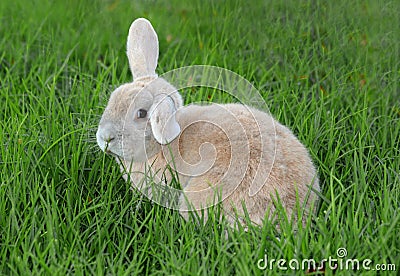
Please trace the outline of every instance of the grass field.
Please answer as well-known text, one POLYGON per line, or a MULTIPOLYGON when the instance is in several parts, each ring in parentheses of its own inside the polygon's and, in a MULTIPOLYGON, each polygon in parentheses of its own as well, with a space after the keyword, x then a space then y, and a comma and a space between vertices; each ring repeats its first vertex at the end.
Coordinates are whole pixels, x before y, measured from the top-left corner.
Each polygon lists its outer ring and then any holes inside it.
MULTIPOLYGON (((314 259, 318 261, 331 257, 344 261, 348 259, 371 260, 371 270, 381 263, 393 271, 380 271, 381 275, 396 275, 400 269, 400 7, 398 0, 380 1, 296 1, 292 0, 256 1, 174 1, 29 1, 0 1, 0 176, 0 275, 25 275, 104 274, 127 275, 214 275, 304 274, 305 270, 280 270, 276 264, 263 270, 264 259, 314 259), (279 234, 268 220, 261 228, 252 228, 247 232, 230 229, 212 219, 203 227, 187 222, 176 212, 151 203, 125 184, 114 160, 99 151, 95 139, 97 125, 110 93, 118 85, 132 80, 125 55, 126 36, 130 24, 136 17, 145 17, 151 20, 159 35, 160 45, 159 74, 186 65, 201 64, 220 66, 232 70, 252 82, 265 98, 271 112, 278 120, 289 127, 309 149, 318 169, 322 188, 321 203, 312 223, 294 233, 292 225, 283 225, 279 234), (346 257, 338 258, 339 247, 347 250, 346 257)), ((374 274, 378 271, 337 269, 335 275, 374 274)), ((186 93, 186 103, 208 99, 206 93, 186 93)), ((222 96, 214 101, 229 101, 222 96)), ((335 271, 327 268, 327 276, 335 271)))

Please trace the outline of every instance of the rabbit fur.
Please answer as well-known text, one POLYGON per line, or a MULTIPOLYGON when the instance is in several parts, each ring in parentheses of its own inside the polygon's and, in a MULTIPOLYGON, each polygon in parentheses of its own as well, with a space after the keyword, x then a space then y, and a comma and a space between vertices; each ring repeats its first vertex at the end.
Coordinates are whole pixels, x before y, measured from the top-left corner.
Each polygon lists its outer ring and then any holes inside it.
POLYGON ((133 22, 129 30, 127 45, 127 55, 134 82, 122 85, 113 92, 102 116, 96 136, 101 149, 116 157, 121 166, 125 179, 131 181, 133 186, 152 198, 154 194, 148 182, 157 182, 161 185, 168 185, 174 177, 178 178, 182 190, 179 195, 177 206, 183 216, 188 219, 190 211, 206 209, 214 204, 216 199, 222 201, 223 214, 232 225, 243 222, 245 211, 253 223, 261 225, 264 219, 271 219, 275 209, 277 195, 288 216, 297 219, 296 206, 300 205, 306 214, 312 211, 319 189, 318 176, 308 152, 290 130, 272 118, 269 114, 245 105, 237 104, 183 105, 182 97, 174 87, 155 73, 158 57, 158 37, 148 19, 139 18, 133 22), (151 181, 147 178, 150 168, 152 173, 151 181))

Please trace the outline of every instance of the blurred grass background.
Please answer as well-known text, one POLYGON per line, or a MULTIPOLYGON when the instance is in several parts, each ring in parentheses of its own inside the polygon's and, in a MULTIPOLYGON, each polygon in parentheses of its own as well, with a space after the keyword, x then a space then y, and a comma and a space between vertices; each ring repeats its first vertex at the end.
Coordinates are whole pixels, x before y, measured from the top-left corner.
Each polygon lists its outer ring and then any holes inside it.
MULTIPOLYGON (((374 263, 394 263, 400 269, 400 243, 397 235, 400 230, 400 91, 399 70, 400 5, 398 1, 272 1, 134 1, 16 1, 0 1, 0 140, 2 144, 0 152, 0 274, 167 274, 211 274, 272 275, 280 270, 261 270, 257 268, 257 260, 262 257, 291 259, 336 257, 336 249, 346 247, 349 258, 371 259, 374 263), (220 66, 236 72, 252 82, 265 98, 273 115, 280 121, 289 126, 309 149, 319 171, 322 188, 322 202, 312 224, 294 234, 290 224, 277 234, 270 222, 248 232, 228 230, 225 225, 212 220, 202 228, 186 222, 175 212, 150 203, 123 181, 116 163, 97 149, 94 132, 109 95, 117 85, 131 80, 125 53, 127 30, 136 17, 148 17, 158 33, 160 44, 159 74, 183 66, 201 64, 220 66), (225 231, 229 232, 230 239, 225 239, 225 231)), ((208 100, 207 91, 184 91, 186 102, 208 100)), ((376 271, 362 271, 375 276, 376 271)), ((348 270, 336 274, 350 274, 348 270)))

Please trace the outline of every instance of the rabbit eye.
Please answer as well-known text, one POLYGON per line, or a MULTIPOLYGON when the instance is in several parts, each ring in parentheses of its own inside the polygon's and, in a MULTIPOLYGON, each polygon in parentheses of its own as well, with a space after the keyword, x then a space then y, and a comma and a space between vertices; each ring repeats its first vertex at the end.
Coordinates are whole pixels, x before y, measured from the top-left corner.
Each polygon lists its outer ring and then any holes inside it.
POLYGON ((143 109, 139 109, 137 112, 137 118, 145 118, 147 115, 147 111, 143 109))

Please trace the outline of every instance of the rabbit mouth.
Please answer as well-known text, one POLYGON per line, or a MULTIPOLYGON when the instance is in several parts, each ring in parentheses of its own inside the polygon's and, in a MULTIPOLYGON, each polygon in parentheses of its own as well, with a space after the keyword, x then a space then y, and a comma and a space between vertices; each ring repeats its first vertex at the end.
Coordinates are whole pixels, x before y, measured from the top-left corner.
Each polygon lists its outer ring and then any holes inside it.
POLYGON ((110 150, 108 149, 104 152, 107 154, 112 156, 116 156, 116 154, 115 154, 110 150))
POLYGON ((121 156, 117 154, 116 153, 111 151, 110 149, 106 149, 105 152, 106 154, 117 158, 120 158, 121 156))
POLYGON ((121 156, 115 152, 111 150, 109 144, 107 143, 105 148, 104 151, 106 154, 112 156, 112 157, 121 158, 121 156))

